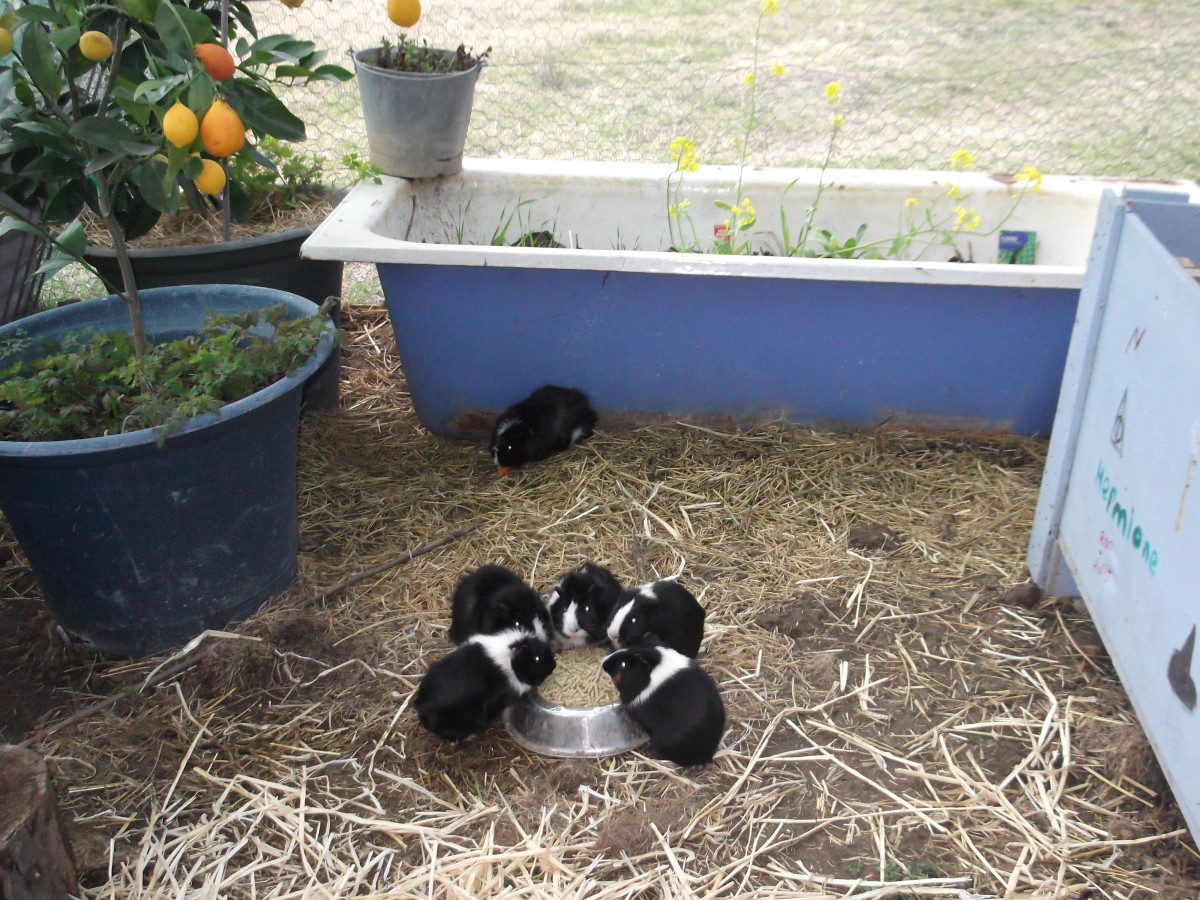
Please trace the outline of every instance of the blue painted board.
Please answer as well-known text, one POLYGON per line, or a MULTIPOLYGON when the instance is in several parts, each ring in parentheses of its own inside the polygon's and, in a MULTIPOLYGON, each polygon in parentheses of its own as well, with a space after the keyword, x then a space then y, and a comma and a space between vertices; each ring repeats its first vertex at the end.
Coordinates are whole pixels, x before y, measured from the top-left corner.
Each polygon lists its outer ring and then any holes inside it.
POLYGON ((546 382, 578 387, 588 393, 602 418, 632 422, 674 418, 752 421, 782 417, 794 423, 859 427, 889 424, 1046 434, 1050 430, 1079 291, 1070 289, 827 281, 701 275, 465 266, 379 264, 381 282, 417 415, 428 428, 441 435, 476 436, 480 412, 495 413, 546 382))

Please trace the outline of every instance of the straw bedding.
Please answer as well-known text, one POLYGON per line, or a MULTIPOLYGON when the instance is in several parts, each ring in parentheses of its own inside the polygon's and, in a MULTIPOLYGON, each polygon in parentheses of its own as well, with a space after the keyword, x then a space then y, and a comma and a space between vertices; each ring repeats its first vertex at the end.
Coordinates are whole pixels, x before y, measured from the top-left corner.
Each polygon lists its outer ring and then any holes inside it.
POLYGON ((233 631, 205 636, 193 650, 135 662, 102 661, 62 644, 36 601, 36 586, 6 537, 0 598, 0 697, 16 698, 5 737, 25 737, 50 761, 89 897, 788 898, 860 897, 1195 898, 1199 859, 1085 611, 1028 587, 1024 555, 1046 445, 1042 441, 888 432, 830 434, 769 424, 738 434, 681 423, 597 436, 571 452, 507 478, 497 478, 481 443, 437 440, 419 427, 409 409, 385 316, 373 308, 352 311, 343 410, 307 416, 301 433, 301 571, 297 585, 233 631), (455 746, 421 730, 409 702, 424 669, 447 649, 448 597, 462 573, 487 561, 511 566, 540 590, 587 558, 629 582, 679 574, 709 611, 699 661, 721 687, 730 720, 716 761, 684 770, 632 753, 597 761, 554 760, 526 753, 498 726, 455 746), (453 533, 461 535, 393 566, 406 552, 453 533))

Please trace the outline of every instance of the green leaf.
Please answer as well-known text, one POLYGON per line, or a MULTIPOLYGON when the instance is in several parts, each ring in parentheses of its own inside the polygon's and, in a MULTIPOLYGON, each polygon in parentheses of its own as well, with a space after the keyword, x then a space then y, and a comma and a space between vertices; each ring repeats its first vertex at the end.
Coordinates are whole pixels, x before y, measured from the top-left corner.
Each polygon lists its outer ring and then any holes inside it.
POLYGON ((64 27, 69 23, 62 10, 54 5, 45 5, 28 4, 21 7, 20 17, 27 22, 42 22, 59 27, 64 27))
POLYGON ((81 219, 77 218, 60 233, 56 242, 65 252, 73 254, 77 258, 81 259, 87 244, 86 232, 81 219))
POLYGON ((155 16, 155 24, 163 41, 166 45, 169 54, 181 60, 194 60, 193 45, 213 37, 213 27, 209 19, 203 14, 167 0, 161 1, 155 16))
POLYGON ((137 140, 137 135, 125 124, 113 118, 105 116, 91 116, 77 120, 70 130, 71 134, 78 139, 105 150, 121 153, 125 146, 137 140))
POLYGON ((332 64, 324 64, 314 69, 314 76, 320 80, 337 81, 347 81, 354 78, 354 74, 343 67, 332 64))
POLYGON ((80 140, 87 142, 100 149, 114 153, 136 156, 148 156, 158 151, 157 144, 148 143, 139 135, 122 122, 112 118, 103 116, 90 116, 78 120, 71 128, 71 134, 80 140))
POLYGON ((62 90, 62 81, 55 54, 44 27, 39 24, 31 24, 24 30, 22 49, 25 66, 31 80, 41 93, 56 102, 62 90))
POLYGON ((175 187, 173 183, 168 184, 164 177, 167 171, 167 166, 159 160, 149 160, 133 168, 129 176, 141 193, 144 200, 159 212, 171 212, 175 206, 175 187))
POLYGON ((89 175, 102 170, 120 161, 124 156, 118 151, 104 151, 97 154, 88 164, 85 168, 85 173, 89 175))
POLYGON ((211 78, 198 78, 189 83, 183 103, 193 110, 206 110, 216 98, 214 84, 211 78))
POLYGON ((282 140, 295 141, 306 140, 305 124, 296 116, 272 93, 242 81, 231 80, 225 83, 230 103, 239 114, 247 127, 262 135, 269 135, 282 140))

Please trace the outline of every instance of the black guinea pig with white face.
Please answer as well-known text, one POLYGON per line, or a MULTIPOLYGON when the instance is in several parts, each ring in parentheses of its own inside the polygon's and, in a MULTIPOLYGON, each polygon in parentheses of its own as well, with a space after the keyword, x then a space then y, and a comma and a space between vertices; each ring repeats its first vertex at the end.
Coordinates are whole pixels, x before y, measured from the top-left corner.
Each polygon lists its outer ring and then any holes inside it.
POLYGON ((477 568, 460 579, 452 596, 449 636, 454 643, 460 644, 476 634, 493 634, 515 627, 532 633, 544 641, 551 637, 551 627, 549 614, 539 594, 516 574, 502 566, 489 564, 477 568))
POLYGON ((500 474, 564 451, 592 435, 597 419, 586 395, 577 389, 546 385, 534 391, 530 396, 506 409, 497 419, 489 445, 489 451, 500 474))
POLYGON ((647 645, 618 650, 604 658, 601 665, 618 690, 621 701, 633 719, 648 734, 654 755, 682 766, 700 765, 712 761, 725 728, 725 711, 717 684, 692 659, 667 647, 647 645))
POLYGON ((546 601, 556 639, 564 647, 577 648, 589 645, 607 645, 608 641, 606 629, 612 610, 621 591, 621 585, 609 570, 589 562, 559 577, 546 601))
POLYGON ((688 657, 694 657, 698 654, 703 638, 705 610, 692 594, 675 580, 662 580, 621 592, 607 627, 607 637, 614 647, 625 648, 641 644, 660 643, 688 657))
POLYGON ((509 629, 498 634, 474 636, 431 664, 418 686, 414 699, 414 708, 423 727, 447 740, 458 741, 482 730, 506 708, 543 682, 555 669, 555 661, 548 642, 521 629, 509 629))

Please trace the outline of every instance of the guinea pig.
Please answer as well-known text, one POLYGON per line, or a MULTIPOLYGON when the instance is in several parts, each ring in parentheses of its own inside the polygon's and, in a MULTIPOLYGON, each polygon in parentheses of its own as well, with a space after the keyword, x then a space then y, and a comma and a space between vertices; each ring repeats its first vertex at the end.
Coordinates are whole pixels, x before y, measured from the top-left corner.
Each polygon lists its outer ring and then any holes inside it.
POLYGON ((517 575, 503 566, 489 564, 479 567, 461 578, 452 594, 449 636, 455 644, 461 644, 473 635, 497 633, 516 626, 532 633, 544 641, 551 637, 550 616, 539 594, 517 575))
POLYGON ((614 647, 623 648, 645 643, 660 643, 688 657, 694 657, 698 654, 703 637, 705 610, 689 591, 673 580, 661 580, 624 591, 619 597, 607 626, 607 637, 614 647))
POLYGON ((507 707, 542 683, 554 671, 555 661, 548 642, 517 627, 494 634, 473 636, 431 665, 418 686, 414 700, 418 718, 423 727, 447 740, 458 741, 483 729, 507 707))
POLYGON ((489 445, 489 451, 500 475, 504 475, 512 469, 541 460, 567 449, 591 436, 597 419, 586 395, 577 389, 546 385, 534 391, 530 396, 506 409, 497 419, 489 445))
POLYGON ((622 703, 636 723, 648 734, 654 756, 685 766, 702 764, 712 761, 725 727, 725 712, 720 693, 713 679, 690 658, 668 647, 643 645, 615 651, 604 658, 601 665, 617 689, 622 703))
POLYGON ((609 617, 621 590, 620 584, 609 570, 588 561, 558 579, 546 601, 555 637, 562 646, 576 648, 588 645, 606 645, 608 641, 606 630, 609 617))

